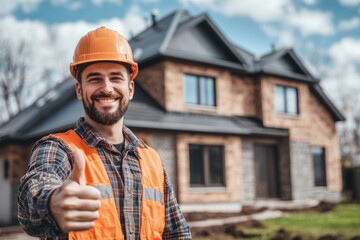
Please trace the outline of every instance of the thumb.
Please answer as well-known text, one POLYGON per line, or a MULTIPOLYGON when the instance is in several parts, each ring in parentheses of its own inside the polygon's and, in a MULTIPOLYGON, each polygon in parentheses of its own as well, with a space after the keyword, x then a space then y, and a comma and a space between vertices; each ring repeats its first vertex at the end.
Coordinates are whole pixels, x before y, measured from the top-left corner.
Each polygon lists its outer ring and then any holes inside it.
POLYGON ((68 179, 72 179, 71 180, 76 182, 80 185, 85 185, 85 177, 84 173, 85 169, 85 159, 83 154, 77 147, 73 152, 74 159, 72 172, 71 173, 68 179))

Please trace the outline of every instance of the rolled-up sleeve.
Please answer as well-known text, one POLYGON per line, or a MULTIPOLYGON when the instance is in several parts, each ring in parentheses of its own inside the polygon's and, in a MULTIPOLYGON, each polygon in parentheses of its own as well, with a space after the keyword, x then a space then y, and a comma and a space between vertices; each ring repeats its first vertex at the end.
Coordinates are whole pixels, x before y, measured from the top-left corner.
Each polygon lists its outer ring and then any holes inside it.
POLYGON ((19 222, 23 228, 29 235, 41 238, 52 238, 64 236, 67 234, 62 233, 51 216, 48 207, 49 198, 52 192, 63 183, 63 182, 71 172, 71 165, 69 159, 71 159, 68 155, 69 152, 67 148, 61 140, 54 138, 49 137, 39 140, 34 146, 27 172, 22 178, 19 188, 18 197, 18 218, 19 222))

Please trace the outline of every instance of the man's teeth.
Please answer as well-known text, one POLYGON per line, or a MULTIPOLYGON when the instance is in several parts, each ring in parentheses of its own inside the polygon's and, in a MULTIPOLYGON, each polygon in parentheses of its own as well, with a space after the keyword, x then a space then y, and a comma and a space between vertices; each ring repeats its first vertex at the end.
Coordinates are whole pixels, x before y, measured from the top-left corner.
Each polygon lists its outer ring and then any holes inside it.
POLYGON ((117 101, 114 99, 99 99, 97 100, 101 103, 111 103, 117 101))

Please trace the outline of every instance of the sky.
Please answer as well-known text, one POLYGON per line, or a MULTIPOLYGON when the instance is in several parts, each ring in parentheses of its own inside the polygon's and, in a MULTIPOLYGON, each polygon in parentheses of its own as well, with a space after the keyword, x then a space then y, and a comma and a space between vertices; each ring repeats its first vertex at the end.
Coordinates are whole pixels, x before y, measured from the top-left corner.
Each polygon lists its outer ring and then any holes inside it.
POLYGON ((150 22, 150 12, 156 10, 159 19, 178 9, 185 9, 195 16, 206 12, 225 36, 231 41, 257 56, 265 54, 275 48, 289 47, 294 49, 314 76, 320 78, 322 87, 338 105, 338 99, 344 96, 360 96, 360 0, 216 0, 134 0, 130 1, 122 0, 0 0, 0 38, 7 39, 12 44, 17 44, 21 41, 26 41, 31 47, 29 61, 32 67, 31 72, 33 91, 37 91, 34 86, 42 86, 43 82, 39 76, 47 76, 47 82, 55 82, 69 74, 68 68, 74 48, 79 38, 89 31, 103 25, 118 31, 127 38, 143 30, 150 22))

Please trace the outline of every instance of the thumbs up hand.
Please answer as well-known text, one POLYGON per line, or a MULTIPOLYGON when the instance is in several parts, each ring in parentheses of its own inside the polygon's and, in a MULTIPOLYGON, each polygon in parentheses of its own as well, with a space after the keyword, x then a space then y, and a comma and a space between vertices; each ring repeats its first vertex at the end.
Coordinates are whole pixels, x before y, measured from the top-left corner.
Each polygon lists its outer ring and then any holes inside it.
POLYGON ((63 232, 88 230, 94 226, 94 222, 99 216, 98 210, 100 206, 100 202, 99 200, 101 195, 99 190, 91 186, 85 185, 85 159, 82 152, 78 149, 73 152, 74 156, 74 162, 72 171, 66 181, 58 188, 54 190, 50 197, 49 204, 50 212, 58 225, 63 232))

